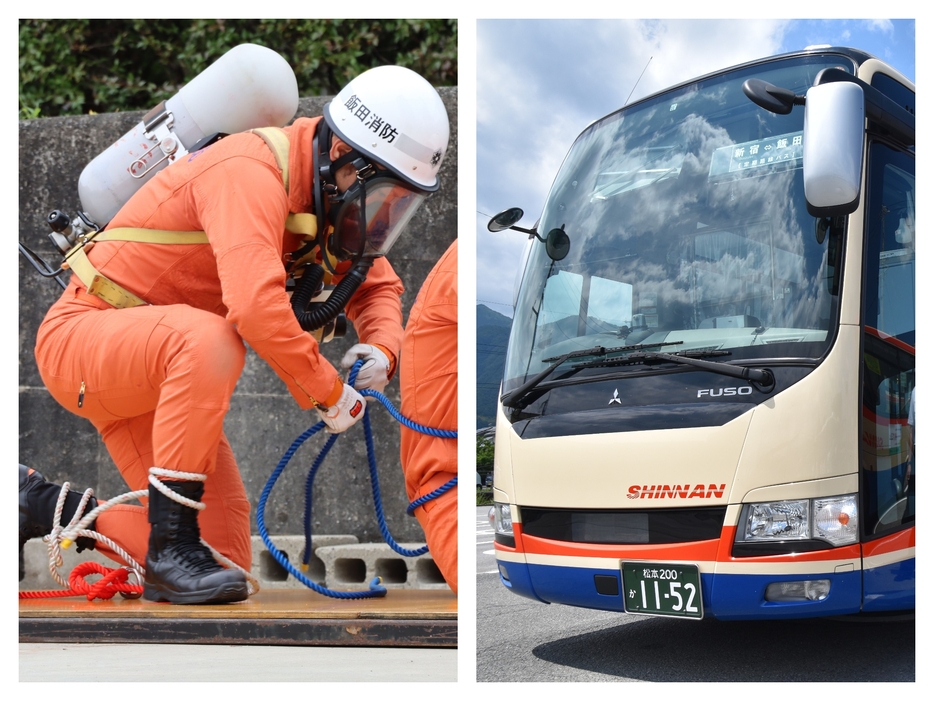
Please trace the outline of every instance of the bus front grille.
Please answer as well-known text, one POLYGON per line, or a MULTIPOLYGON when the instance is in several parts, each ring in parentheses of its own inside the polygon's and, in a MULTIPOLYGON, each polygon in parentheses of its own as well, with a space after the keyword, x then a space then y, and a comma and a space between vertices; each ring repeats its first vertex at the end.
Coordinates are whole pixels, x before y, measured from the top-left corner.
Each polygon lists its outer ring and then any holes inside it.
POLYGON ((664 544, 707 540, 719 538, 726 511, 726 506, 713 507, 637 510, 626 509, 612 510, 585 510, 520 507, 523 533, 532 536, 567 542, 604 544, 664 544))

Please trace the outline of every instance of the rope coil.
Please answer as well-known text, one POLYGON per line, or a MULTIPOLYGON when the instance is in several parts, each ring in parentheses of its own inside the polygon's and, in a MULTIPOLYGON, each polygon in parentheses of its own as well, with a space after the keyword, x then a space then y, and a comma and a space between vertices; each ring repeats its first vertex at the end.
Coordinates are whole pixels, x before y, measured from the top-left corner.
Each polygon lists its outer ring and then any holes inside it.
POLYGON ((129 567, 123 567, 112 569, 92 561, 79 564, 74 568, 69 576, 69 589, 61 591, 44 591, 20 592, 20 599, 30 599, 66 597, 85 595, 90 602, 96 599, 109 600, 119 593, 125 598, 132 599, 138 598, 142 595, 143 589, 142 584, 127 584, 130 574, 139 575, 129 567), (90 574, 99 574, 104 576, 94 583, 87 582, 85 577, 90 574))

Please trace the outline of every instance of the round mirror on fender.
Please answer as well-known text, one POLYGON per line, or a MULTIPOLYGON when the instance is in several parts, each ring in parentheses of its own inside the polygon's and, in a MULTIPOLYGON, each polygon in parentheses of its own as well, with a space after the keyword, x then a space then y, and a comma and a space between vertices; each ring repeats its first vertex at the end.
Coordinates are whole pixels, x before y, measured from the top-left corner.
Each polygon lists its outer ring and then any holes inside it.
POLYGON ((522 219, 524 213, 521 208, 514 207, 505 210, 492 217, 487 227, 490 232, 499 232, 510 228, 522 219))
POLYGON ((566 257, 570 248, 570 239, 563 229, 559 228, 555 228, 548 232, 545 240, 546 252, 549 257, 554 261, 560 261, 566 257))

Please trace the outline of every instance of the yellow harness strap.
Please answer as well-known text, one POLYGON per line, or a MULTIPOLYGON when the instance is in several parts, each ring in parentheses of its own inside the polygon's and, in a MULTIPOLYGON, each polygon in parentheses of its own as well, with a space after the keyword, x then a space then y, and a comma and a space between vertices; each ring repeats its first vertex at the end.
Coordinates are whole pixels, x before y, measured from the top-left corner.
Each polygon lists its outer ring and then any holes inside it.
MULTIPOLYGON (((127 308, 148 304, 144 300, 99 273, 87 257, 87 251, 96 241, 125 241, 160 244, 208 244, 207 235, 202 231, 186 232, 132 228, 128 227, 102 231, 91 237, 89 241, 78 244, 66 254, 63 268, 70 268, 87 289, 88 293, 97 296, 116 308, 127 308)), ((283 183, 288 194, 289 188, 289 139, 282 129, 270 127, 250 130, 261 137, 273 153, 282 175, 283 183)), ((292 233, 313 237, 317 234, 317 220, 314 214, 290 213, 284 227, 292 233)))
POLYGON ((64 267, 70 268, 86 287, 88 293, 97 296, 116 308, 126 308, 148 304, 136 295, 99 273, 87 257, 87 249, 99 241, 127 241, 166 244, 204 244, 208 242, 205 232, 187 232, 154 230, 135 228, 118 228, 97 233, 90 241, 77 245, 66 254, 64 267))

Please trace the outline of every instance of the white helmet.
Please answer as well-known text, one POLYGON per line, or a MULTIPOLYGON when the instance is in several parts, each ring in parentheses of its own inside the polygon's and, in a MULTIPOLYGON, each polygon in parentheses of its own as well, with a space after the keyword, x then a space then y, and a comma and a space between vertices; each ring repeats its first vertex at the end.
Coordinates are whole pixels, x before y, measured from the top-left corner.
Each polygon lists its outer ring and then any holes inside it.
POLYGON ((449 142, 449 123, 445 107, 436 90, 422 77, 409 69, 399 66, 383 66, 368 70, 350 81, 324 109, 324 117, 332 131, 342 140, 370 158, 389 169, 400 178, 425 191, 432 192, 438 189, 438 173, 449 142))

